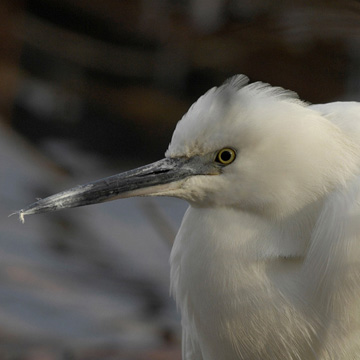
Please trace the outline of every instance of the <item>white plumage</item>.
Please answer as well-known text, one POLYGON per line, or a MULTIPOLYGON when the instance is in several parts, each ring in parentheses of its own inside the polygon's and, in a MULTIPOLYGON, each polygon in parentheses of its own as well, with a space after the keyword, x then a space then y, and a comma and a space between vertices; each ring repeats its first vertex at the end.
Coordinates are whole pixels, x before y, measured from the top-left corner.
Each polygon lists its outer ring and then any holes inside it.
POLYGON ((171 273, 172 289, 182 314, 183 338, 183 358, 187 360, 282 359, 360 359, 360 184, 359 179, 360 105, 356 103, 338 103, 310 106, 294 99, 293 94, 260 83, 244 86, 244 77, 239 77, 218 89, 212 89, 194 105, 177 126, 167 156, 192 156, 229 146, 238 150, 237 160, 225 169, 221 176, 204 178, 190 178, 185 185, 187 194, 183 196, 191 203, 175 241, 171 256, 171 273))
POLYGON ((247 77, 239 75, 233 78, 220 87, 212 89, 199 99, 177 125, 165 159, 156 164, 158 180, 143 184, 144 172, 148 175, 148 166, 119 176, 106 197, 81 199, 97 187, 106 185, 98 182, 55 195, 23 210, 22 215, 97 202, 105 199, 143 195, 175 196, 185 199, 190 203, 175 241, 171 255, 171 289, 182 315, 184 360, 289 360, 293 359, 316 360, 360 359, 360 180, 359 176, 360 154, 360 105, 356 102, 309 105, 297 99, 296 94, 261 83, 247 84, 247 77), (233 149, 236 159, 228 164, 218 164, 219 149, 233 149), (172 172, 174 161, 181 162, 182 177, 165 178, 172 172), (138 185, 117 191, 120 179, 127 182, 135 177, 138 185))

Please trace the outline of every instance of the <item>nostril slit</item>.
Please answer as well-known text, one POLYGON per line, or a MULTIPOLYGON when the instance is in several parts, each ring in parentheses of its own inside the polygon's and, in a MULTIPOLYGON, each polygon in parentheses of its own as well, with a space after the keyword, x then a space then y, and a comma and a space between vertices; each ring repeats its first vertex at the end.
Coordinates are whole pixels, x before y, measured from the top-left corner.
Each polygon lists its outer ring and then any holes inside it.
POLYGON ((172 169, 162 169, 164 170, 159 170, 153 171, 149 173, 143 173, 138 175, 138 177, 145 177, 151 175, 156 175, 166 173, 170 171, 172 169))

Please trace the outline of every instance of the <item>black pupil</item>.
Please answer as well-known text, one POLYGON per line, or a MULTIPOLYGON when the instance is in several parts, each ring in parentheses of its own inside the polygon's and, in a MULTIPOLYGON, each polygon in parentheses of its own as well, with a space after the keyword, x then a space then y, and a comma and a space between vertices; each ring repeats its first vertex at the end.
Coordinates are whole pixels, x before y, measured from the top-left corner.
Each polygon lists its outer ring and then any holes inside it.
POLYGON ((226 162, 230 160, 231 159, 231 155, 230 151, 223 151, 220 156, 222 161, 226 162))

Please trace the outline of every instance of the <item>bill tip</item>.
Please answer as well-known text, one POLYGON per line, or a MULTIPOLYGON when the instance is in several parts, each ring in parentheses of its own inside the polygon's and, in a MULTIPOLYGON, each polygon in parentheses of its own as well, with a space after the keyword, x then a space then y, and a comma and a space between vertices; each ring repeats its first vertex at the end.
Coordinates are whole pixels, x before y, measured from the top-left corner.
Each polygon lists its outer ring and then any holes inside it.
POLYGON ((23 210, 21 210, 10 214, 8 217, 10 217, 14 215, 18 215, 19 217, 20 222, 21 222, 23 225, 25 221, 24 217, 25 215, 23 210))

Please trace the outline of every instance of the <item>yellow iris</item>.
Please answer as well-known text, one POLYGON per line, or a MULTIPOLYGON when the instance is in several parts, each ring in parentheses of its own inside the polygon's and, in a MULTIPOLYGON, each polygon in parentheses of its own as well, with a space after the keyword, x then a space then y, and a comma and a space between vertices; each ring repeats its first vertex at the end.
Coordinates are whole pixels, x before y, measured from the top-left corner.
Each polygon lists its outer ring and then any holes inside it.
POLYGON ((229 148, 225 148, 223 149, 222 149, 218 152, 215 160, 220 163, 224 165, 228 165, 232 163, 235 159, 236 157, 236 153, 233 149, 229 148))

